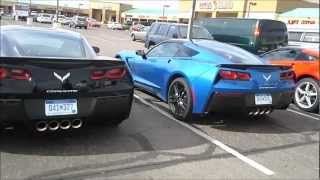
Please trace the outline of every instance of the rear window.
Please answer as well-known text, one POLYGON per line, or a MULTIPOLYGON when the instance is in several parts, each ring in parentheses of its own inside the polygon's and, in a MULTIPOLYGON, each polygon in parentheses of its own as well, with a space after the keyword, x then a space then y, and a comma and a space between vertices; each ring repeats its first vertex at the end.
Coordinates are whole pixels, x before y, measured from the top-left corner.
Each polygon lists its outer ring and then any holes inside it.
POLYGON ((85 57, 85 54, 81 39, 75 38, 70 38, 62 35, 56 34, 47 33, 36 31, 23 31, 18 30, 14 31, 9 31, 4 34, 9 40, 13 49, 15 49, 19 56, 24 56, 47 57, 64 57, 81 58, 85 57), (72 49, 72 51, 69 50, 72 49))
POLYGON ((272 32, 287 32, 287 30, 286 26, 283 22, 271 20, 259 20, 260 24, 260 30, 263 32, 267 32, 265 33, 272 32))

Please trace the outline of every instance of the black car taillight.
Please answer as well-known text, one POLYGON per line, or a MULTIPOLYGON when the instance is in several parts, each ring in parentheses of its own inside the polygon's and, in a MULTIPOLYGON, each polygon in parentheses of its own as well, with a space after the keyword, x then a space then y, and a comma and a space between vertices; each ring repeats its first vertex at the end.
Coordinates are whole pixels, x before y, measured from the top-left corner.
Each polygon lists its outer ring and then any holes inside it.
POLYGON ((286 72, 282 72, 280 75, 281 80, 294 80, 295 76, 295 73, 292 71, 288 71, 286 72))
POLYGON ((0 67, 0 80, 2 80, 6 78, 8 74, 7 69, 0 67))
POLYGON ((226 70, 220 70, 219 75, 221 79, 228 80, 242 80, 247 81, 251 79, 251 75, 249 73, 243 72, 234 71, 226 70))
POLYGON ((126 74, 126 69, 124 68, 113 68, 115 69, 105 70, 101 70, 93 71, 91 74, 91 79, 94 80, 100 80, 104 79, 113 80, 118 80, 123 78, 126 74))
POLYGON ((7 79, 5 78, 16 80, 30 80, 31 78, 31 74, 28 70, 22 69, 11 69, 1 68, 0 66, 0 80, 7 79))
POLYGON ((29 80, 31 78, 31 74, 28 70, 22 69, 11 69, 10 74, 11 79, 18 80, 29 80))

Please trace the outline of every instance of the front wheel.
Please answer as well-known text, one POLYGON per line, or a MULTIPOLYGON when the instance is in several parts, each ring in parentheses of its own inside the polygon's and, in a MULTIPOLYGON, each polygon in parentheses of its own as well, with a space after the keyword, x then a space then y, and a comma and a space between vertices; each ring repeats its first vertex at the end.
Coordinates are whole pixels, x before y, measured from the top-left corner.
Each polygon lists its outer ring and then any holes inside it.
POLYGON ((301 109, 308 112, 315 112, 319 110, 319 102, 320 94, 319 85, 316 81, 311 78, 303 78, 305 79, 301 79, 297 84, 295 92, 294 100, 296 105, 301 109))
POLYGON ((168 103, 170 110, 175 118, 179 119, 180 120, 187 121, 191 120, 192 114, 193 103, 191 90, 188 84, 185 79, 181 78, 176 78, 170 85, 168 91, 168 103))

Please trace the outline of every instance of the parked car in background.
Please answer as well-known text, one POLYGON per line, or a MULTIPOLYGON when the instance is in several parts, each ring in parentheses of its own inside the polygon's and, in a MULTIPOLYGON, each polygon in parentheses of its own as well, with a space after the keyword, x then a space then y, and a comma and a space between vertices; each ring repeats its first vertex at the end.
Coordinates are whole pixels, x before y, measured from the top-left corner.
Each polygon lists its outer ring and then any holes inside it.
POLYGON ((130 31, 139 31, 144 28, 144 25, 140 24, 136 24, 132 26, 131 25, 130 31))
POLYGON ((170 110, 175 118, 182 120, 189 120, 193 114, 206 114, 210 112, 216 112, 225 111, 234 112, 238 111, 254 117, 263 116, 270 113, 275 109, 286 109, 291 103, 295 85, 294 80, 294 74, 291 68, 287 66, 275 66, 264 63, 262 59, 255 55, 238 47, 216 41, 195 39, 191 41, 184 39, 165 41, 157 45, 146 53, 142 50, 138 51, 123 51, 118 53, 117 57, 125 61, 133 76, 135 86, 158 97, 164 102, 168 102, 170 110))
POLYGON ((72 18, 70 17, 66 17, 62 20, 61 24, 63 25, 67 25, 71 24, 72 20, 72 18))
POLYGON ((295 79, 297 83, 295 92, 294 101, 297 106, 301 109, 310 112, 315 112, 319 111, 320 91, 320 71, 319 54, 319 50, 309 49, 298 47, 287 47, 283 48, 280 48, 266 53, 261 56, 272 64, 279 65, 287 65, 292 67, 295 73, 295 79))
POLYGON ((44 13, 40 13, 37 18, 37 22, 44 23, 52 23, 52 17, 54 17, 50 14, 44 13))
POLYGON ((132 41, 134 41, 139 40, 144 42, 146 37, 147 32, 148 32, 150 27, 148 26, 142 26, 144 27, 134 30, 133 28, 130 34, 132 41))
MULTIPOLYGON (((58 22, 61 23, 63 22, 66 17, 63 15, 58 15, 58 22)), ((55 14, 52 19, 52 22, 57 22, 57 17, 55 14)))
POLYGON ((280 47, 288 45, 288 36, 286 24, 280 21, 265 19, 256 19, 222 18, 206 18, 198 20, 198 21, 195 23, 206 28, 214 38, 215 40, 238 46, 251 52, 256 54, 260 54, 271 50, 280 47))
POLYGON ((296 46, 304 48, 310 48, 318 50, 320 48, 319 43, 319 29, 290 29, 288 33, 289 37, 289 46, 296 46))
POLYGON ((39 15, 40 14, 36 11, 31 11, 30 16, 32 17, 33 21, 33 22, 37 22, 37 18, 39 15))
POLYGON ((121 24, 117 22, 108 22, 107 24, 107 28, 114 30, 123 30, 123 28, 122 24, 121 24))
POLYGON ((92 18, 87 18, 87 22, 89 27, 101 27, 101 25, 102 23, 97 21, 96 19, 92 18))
POLYGON ((69 23, 69 26, 73 28, 81 28, 79 29, 83 28, 87 29, 88 26, 87 17, 81 16, 75 16, 72 18, 72 22, 69 23))
MULTIPOLYGON (((154 22, 151 26, 149 30, 146 35, 145 42, 145 48, 149 48, 163 41, 171 39, 183 39, 187 38, 187 30, 188 28, 186 24, 172 23, 158 22, 154 22)), ((192 37, 194 39, 213 39, 213 38, 208 31, 204 28, 200 26, 193 26, 192 37)))
POLYGON ((80 128, 84 123, 97 122, 108 125, 116 126, 129 117, 133 96, 133 85, 132 78, 123 61, 109 57, 100 57, 95 54, 99 51, 97 47, 92 47, 88 42, 81 34, 71 31, 66 30, 17 26, 1 26, 0 31, 1 38, 0 43, 1 47, 0 52, 0 73, 1 89, 0 94, 1 98, 0 105, 1 112, 5 112, 6 116, 0 116, 0 125, 7 124, 24 123, 39 132, 63 130, 80 128))

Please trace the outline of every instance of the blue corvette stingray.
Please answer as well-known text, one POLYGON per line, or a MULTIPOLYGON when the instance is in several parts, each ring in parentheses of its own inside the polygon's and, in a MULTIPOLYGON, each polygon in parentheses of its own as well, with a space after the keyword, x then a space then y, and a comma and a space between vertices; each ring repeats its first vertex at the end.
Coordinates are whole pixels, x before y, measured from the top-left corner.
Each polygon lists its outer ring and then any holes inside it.
POLYGON ((260 58, 248 52, 237 47, 211 40, 169 40, 159 44, 146 53, 142 50, 136 51, 122 51, 118 53, 117 57, 125 61, 132 74, 134 80, 135 86, 153 94, 169 104, 170 109, 175 117, 181 120, 187 120, 191 118, 192 114, 204 114, 214 111, 229 111, 233 112, 238 111, 244 112, 251 116, 262 116, 270 113, 275 109, 286 109, 291 102, 294 88, 294 73, 290 67, 265 64, 260 58))

